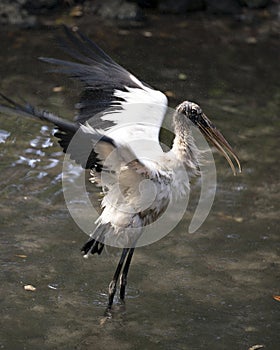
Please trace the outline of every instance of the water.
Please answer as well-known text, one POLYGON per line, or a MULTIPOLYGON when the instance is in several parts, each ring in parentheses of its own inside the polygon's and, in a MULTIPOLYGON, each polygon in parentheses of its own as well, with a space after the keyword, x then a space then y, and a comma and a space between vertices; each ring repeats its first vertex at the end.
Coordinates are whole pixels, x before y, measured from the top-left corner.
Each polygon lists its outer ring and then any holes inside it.
MULTIPOLYGON (((116 30, 101 23, 92 24, 85 22, 81 28, 103 46, 113 57, 143 80, 169 94, 173 106, 185 99, 194 100, 202 105, 205 112, 217 125, 239 154, 243 167, 243 174, 234 178, 223 157, 215 155, 218 177, 218 189, 214 205, 207 220, 195 234, 188 234, 187 229, 191 213, 187 215, 171 234, 153 245, 137 249, 130 272, 126 308, 117 303, 111 320, 104 320, 107 286, 112 276, 120 251, 111 248, 101 256, 85 260, 79 255, 79 249, 87 238, 70 218, 64 202, 61 186, 61 171, 63 156, 58 145, 50 135, 52 128, 32 120, 0 116, 0 130, 1 252, 1 306, 0 349, 187 349, 247 349, 255 345, 264 345, 266 349, 277 350, 280 342, 279 323, 280 303, 273 299, 273 295, 280 295, 279 248, 279 117, 280 93, 277 73, 279 69, 279 42, 269 25, 250 27, 228 21, 211 21, 198 17, 191 19, 165 16, 160 18, 153 17, 148 29, 116 30), (36 291, 25 291, 23 285, 35 285, 36 291)), ((51 110, 70 119, 73 115, 72 106, 78 95, 77 85, 60 76, 42 73, 47 67, 35 59, 39 56, 61 56, 53 42, 54 32, 50 30, 22 31, 1 31, 1 49, 0 61, 1 91, 14 98, 20 96, 34 104, 51 110), (54 92, 53 87, 62 86, 62 91, 54 92)))

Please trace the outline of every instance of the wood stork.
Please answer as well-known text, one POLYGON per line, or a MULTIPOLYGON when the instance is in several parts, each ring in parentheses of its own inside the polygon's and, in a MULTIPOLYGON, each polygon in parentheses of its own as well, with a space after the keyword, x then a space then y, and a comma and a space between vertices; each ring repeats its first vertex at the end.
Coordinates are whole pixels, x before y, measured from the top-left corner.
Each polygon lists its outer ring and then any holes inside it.
MULTIPOLYGON (((92 41, 78 31, 74 32, 65 27, 65 38, 59 41, 61 48, 75 61, 69 61, 52 58, 39 58, 43 61, 55 65, 55 71, 66 74, 82 82, 83 87, 79 102, 76 106, 78 113, 73 123, 48 112, 29 105, 18 104, 6 96, 1 95, 3 101, 0 107, 1 114, 15 114, 25 117, 34 117, 54 124, 57 129, 54 135, 65 152, 85 169, 90 169, 91 181, 103 188, 102 212, 97 222, 97 226, 90 238, 81 249, 86 258, 91 254, 101 254, 109 234, 122 238, 123 230, 134 232, 129 239, 130 241, 122 246, 122 253, 112 280, 109 285, 108 302, 108 311, 112 307, 118 280, 120 280, 120 299, 124 300, 128 272, 138 236, 142 228, 158 218, 171 200, 171 190, 174 186, 178 195, 189 188, 189 179, 177 176, 177 169, 183 166, 189 175, 197 175, 199 152, 189 127, 190 120, 224 156, 235 174, 236 170, 232 159, 236 162, 237 168, 241 171, 240 163, 237 156, 229 144, 196 103, 185 101, 176 107, 173 117, 175 137, 171 151, 164 152, 159 143, 159 133, 168 105, 166 96, 162 92, 155 90, 137 78, 115 62, 92 41), (138 184, 145 179, 152 181, 156 189, 156 199, 147 207, 143 209, 139 203, 139 195, 138 184), (149 160, 141 151, 146 148, 144 143, 135 148, 130 142, 135 133, 153 141, 156 150, 149 160), (109 180, 102 183, 101 174, 103 172, 114 173, 122 190, 122 194, 118 196, 109 180), (105 164, 112 151, 118 154, 118 169, 113 169, 112 162, 105 164), (79 133, 79 147, 68 147, 77 133, 79 133), (122 210, 125 202, 126 207, 132 206, 133 210, 122 210)), ((152 150, 148 148, 148 154, 152 150)))

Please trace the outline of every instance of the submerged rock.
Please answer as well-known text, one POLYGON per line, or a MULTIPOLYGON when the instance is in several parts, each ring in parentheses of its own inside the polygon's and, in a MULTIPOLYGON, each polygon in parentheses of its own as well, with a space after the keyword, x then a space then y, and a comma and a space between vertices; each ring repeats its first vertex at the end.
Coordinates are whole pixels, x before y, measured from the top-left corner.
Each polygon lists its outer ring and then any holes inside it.
POLYGON ((237 14, 241 12, 241 6, 237 0, 204 0, 206 4, 207 10, 208 11, 214 14, 237 14))
POLYGON ((160 11, 166 13, 182 14, 187 12, 190 11, 203 10, 205 6, 204 5, 204 1, 202 0, 176 0, 178 1, 170 0, 162 0, 164 1, 160 1, 159 8, 160 11))
POLYGON ((53 16, 53 23, 56 23, 57 10, 64 10, 63 18, 69 16, 69 8, 70 10, 70 17, 79 17, 87 15, 96 15, 106 20, 116 20, 119 26, 128 27, 138 27, 144 25, 147 19, 145 15, 148 11, 144 13, 144 8, 151 8, 162 13, 185 14, 191 11, 198 11, 205 10, 209 13, 218 15, 223 14, 242 16, 248 16, 248 13, 261 12, 247 9, 244 12, 244 6, 251 9, 268 7, 269 11, 275 17, 279 16, 279 9, 278 0, 176 0, 105 0, 25 0, 0 0, 0 24, 5 25, 10 24, 25 27, 32 27, 41 22, 40 17, 47 14, 50 22, 52 21, 51 16, 53 16))
POLYGON ((265 7, 272 1, 270 0, 241 0, 241 3, 249 7, 250 8, 260 8, 265 7))
POLYGON ((23 3, 23 8, 27 10, 29 14, 40 14, 45 13, 49 10, 53 9, 61 4, 59 0, 35 0, 37 1, 31 0, 24 0, 20 2, 23 3))
POLYGON ((11 24, 23 27, 33 27, 36 23, 36 17, 29 15, 28 11, 22 8, 22 3, 23 5, 24 1, 16 0, 11 2, 10 0, 1 0, 0 5, 0 24, 3 25, 11 24))
POLYGON ((98 0, 92 3, 89 1, 85 3, 85 12, 92 13, 101 17, 106 20, 116 20, 119 25, 125 27, 133 27, 141 25, 146 21, 146 17, 145 17, 142 9, 137 3, 133 2, 128 2, 124 0, 108 0, 106 1, 98 0))

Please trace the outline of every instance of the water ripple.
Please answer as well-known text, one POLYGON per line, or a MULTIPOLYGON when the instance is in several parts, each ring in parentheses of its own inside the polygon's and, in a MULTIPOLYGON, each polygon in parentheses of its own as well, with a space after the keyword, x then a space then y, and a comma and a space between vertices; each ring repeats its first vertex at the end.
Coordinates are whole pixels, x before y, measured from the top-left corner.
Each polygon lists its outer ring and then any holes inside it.
POLYGON ((5 130, 1 130, 0 128, 0 143, 5 143, 7 138, 9 137, 11 133, 5 130))

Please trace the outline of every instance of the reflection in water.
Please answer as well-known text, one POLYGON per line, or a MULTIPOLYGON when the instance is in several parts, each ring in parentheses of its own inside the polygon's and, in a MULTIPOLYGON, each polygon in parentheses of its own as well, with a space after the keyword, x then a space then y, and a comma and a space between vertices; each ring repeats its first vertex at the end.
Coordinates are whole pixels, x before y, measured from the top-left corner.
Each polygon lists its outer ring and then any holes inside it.
MULTIPOLYGON (((137 249, 130 275, 126 307, 116 311, 112 320, 102 323, 103 312, 107 301, 107 282, 119 256, 119 251, 109 247, 103 257, 84 260, 79 253, 79 248, 87 238, 70 219, 63 198, 61 183, 62 152, 51 136, 52 128, 33 121, 1 116, 0 144, 1 242, 0 246, 1 272, 1 308, 0 347, 4 349, 40 348, 45 349, 170 349, 246 349, 257 344, 264 344, 267 349, 277 350, 280 338, 277 328, 279 321, 279 303, 271 297, 279 294, 279 201, 279 82, 275 72, 279 71, 277 42, 272 35, 253 44, 246 43, 247 29, 239 27, 233 30, 223 22, 208 23, 208 21, 163 17, 150 24, 152 36, 148 38, 142 35, 142 29, 118 33, 110 28, 91 24, 87 31, 117 59, 147 82, 168 93, 172 105, 187 98, 198 102, 231 142, 240 155, 244 169, 242 175, 234 178, 224 166, 222 158, 216 157, 218 176, 218 188, 215 202, 210 215, 200 230, 192 235, 187 233, 196 198, 178 227, 164 239, 153 245, 137 249), (24 291, 25 283, 36 286, 36 292, 24 291), (179 80, 180 73, 186 74, 186 80, 179 80)), ((0 34, 3 48, 0 58, 1 90, 12 97, 19 96, 72 119, 73 101, 77 101, 75 88, 53 93, 53 87, 64 83, 63 78, 42 73, 42 65, 32 58, 39 56, 57 56, 56 48, 46 44, 54 34, 40 30, 0 34)), ((79 166, 69 169, 69 179, 80 174, 79 166)), ((92 195, 99 199, 94 189, 88 188, 92 195)))

